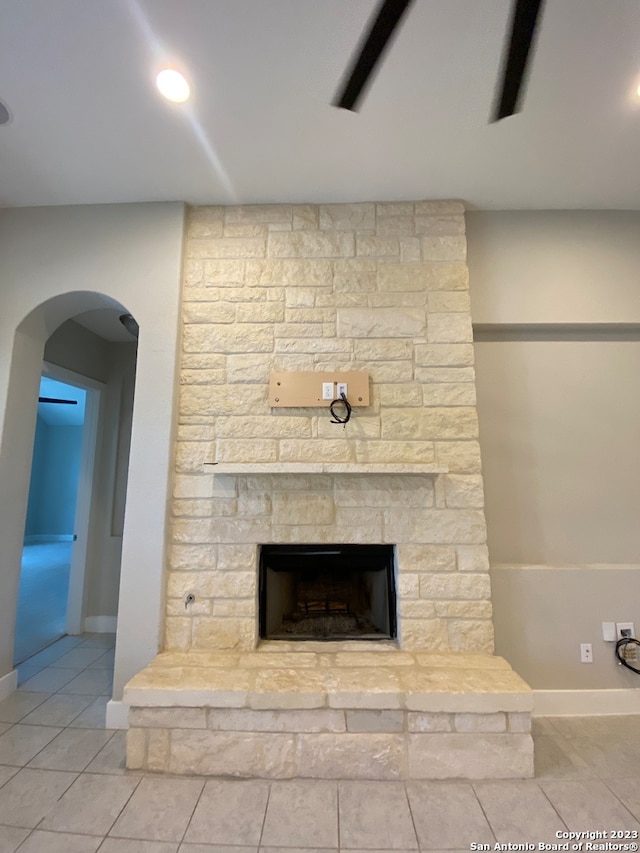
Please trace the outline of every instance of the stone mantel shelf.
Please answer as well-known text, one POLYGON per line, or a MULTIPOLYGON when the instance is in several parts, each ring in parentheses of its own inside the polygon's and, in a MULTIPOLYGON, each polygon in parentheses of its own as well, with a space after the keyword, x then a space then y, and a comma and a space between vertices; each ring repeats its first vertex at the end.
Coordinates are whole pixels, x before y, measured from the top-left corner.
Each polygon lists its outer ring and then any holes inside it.
POLYGON ((228 463, 204 462, 206 469, 214 474, 237 475, 252 475, 263 474, 267 475, 290 474, 339 474, 362 475, 381 474, 404 475, 435 475, 448 473, 448 466, 433 464, 405 463, 357 463, 335 462, 310 462, 228 463))

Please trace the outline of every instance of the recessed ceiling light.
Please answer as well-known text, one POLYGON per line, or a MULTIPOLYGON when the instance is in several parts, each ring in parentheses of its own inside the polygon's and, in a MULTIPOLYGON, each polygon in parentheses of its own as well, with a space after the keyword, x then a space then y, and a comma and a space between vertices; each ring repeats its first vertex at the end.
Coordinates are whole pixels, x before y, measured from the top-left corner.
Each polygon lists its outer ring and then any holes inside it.
POLYGON ((183 75, 175 69, 165 69, 157 75, 156 82, 158 88, 160 92, 164 97, 173 102, 181 103, 187 100, 190 95, 190 87, 183 75))

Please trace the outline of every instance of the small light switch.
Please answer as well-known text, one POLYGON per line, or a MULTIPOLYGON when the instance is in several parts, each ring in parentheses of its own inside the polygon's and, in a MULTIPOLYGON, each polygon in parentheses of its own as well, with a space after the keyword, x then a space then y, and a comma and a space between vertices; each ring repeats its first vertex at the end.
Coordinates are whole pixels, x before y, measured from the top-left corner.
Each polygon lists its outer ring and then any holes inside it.
POLYGON ((609 642, 613 642, 617 641, 616 622, 602 622, 602 634, 603 640, 609 642))

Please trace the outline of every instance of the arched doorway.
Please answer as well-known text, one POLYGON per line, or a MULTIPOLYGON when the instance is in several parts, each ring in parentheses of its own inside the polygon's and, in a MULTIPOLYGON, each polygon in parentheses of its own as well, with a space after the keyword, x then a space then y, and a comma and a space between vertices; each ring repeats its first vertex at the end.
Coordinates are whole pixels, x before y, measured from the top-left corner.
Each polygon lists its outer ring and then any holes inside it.
POLYGON ((42 370, 62 378, 72 378, 87 389, 91 401, 87 411, 93 427, 82 447, 83 461, 79 486, 81 492, 75 523, 79 537, 73 546, 66 622, 69 632, 115 630, 116 623, 126 486, 133 405, 137 341, 118 320, 129 312, 118 301, 101 294, 82 292, 54 297, 36 308, 21 322, 16 331, 3 432, 0 465, 3 486, 11 489, 12 504, 4 503, 0 519, 3 545, 2 570, 0 577, 0 655, 13 663, 17 598, 22 540, 27 514, 27 502, 40 382, 42 370))

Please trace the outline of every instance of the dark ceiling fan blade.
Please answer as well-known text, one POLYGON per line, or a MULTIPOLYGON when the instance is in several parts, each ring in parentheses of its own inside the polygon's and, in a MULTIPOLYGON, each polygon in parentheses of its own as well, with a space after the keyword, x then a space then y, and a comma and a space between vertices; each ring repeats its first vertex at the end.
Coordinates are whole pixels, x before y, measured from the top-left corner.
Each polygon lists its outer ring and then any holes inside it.
POLYGON ((55 398, 45 397, 39 397, 37 402, 43 403, 66 404, 77 405, 79 401, 75 400, 71 400, 55 398))
POLYGON ((540 18, 540 14, 544 0, 514 0, 511 24, 511 31, 508 49, 503 51, 501 68, 502 88, 494 109, 493 117, 490 121, 495 122, 513 114, 519 110, 519 101, 527 68, 527 64, 536 33, 536 28, 540 18))
POLYGON ((345 75, 344 80, 332 105, 345 109, 355 111, 357 102, 363 94, 366 87, 370 81, 375 68, 389 44, 392 36, 403 15, 413 0, 383 0, 365 37, 360 42, 360 49, 356 51, 354 58, 345 75))

